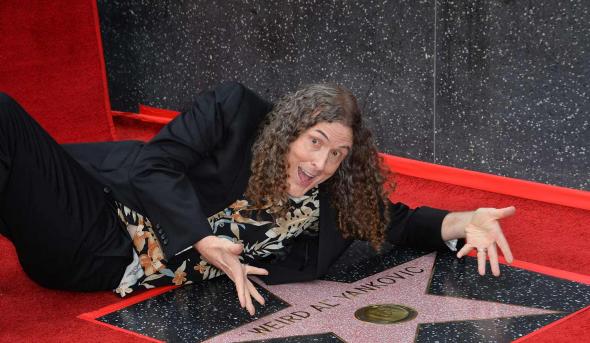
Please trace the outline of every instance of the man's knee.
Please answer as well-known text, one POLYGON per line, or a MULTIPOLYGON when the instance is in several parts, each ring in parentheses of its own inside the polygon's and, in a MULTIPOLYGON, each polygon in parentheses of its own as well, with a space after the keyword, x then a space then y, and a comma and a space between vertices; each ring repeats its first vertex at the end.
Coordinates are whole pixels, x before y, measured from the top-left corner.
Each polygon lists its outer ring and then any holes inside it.
MULTIPOLYGON (((11 134, 10 134, 14 129, 14 124, 17 120, 19 116, 19 111, 17 110, 19 107, 18 103, 11 97, 7 93, 0 92, 0 144, 7 145, 6 141, 11 134)), ((3 147, 0 147, 0 169, 2 166, 2 157, 3 147)))
POLYGON ((11 96, 5 93, 1 92, 0 93, 0 117, 4 117, 8 115, 8 113, 13 112, 14 108, 19 105, 18 104, 11 96))
POLYGON ((10 104, 11 105, 15 103, 16 101, 9 95, 5 93, 0 91, 0 106, 6 105, 10 104))
POLYGON ((1 217, 0 219, 0 235, 2 235, 11 240, 11 236, 7 224, 6 225, 1 217))
POLYGON ((0 122, 6 122, 6 120, 11 121, 15 118, 19 118, 19 114, 22 112, 22 108, 16 100, 6 93, 0 92, 0 122))

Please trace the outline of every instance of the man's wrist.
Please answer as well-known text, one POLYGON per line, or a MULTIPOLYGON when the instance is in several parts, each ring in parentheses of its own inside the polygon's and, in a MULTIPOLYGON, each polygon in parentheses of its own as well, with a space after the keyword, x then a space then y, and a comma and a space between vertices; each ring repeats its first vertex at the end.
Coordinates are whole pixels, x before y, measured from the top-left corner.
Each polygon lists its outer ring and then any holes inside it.
POLYGON ((194 244, 193 246, 200 254, 202 249, 205 249, 206 246, 209 246, 214 239, 217 238, 215 235, 209 235, 207 236, 206 236, 201 239, 194 244))
POLYGON ((441 236, 444 241, 449 241, 451 240, 465 238, 465 229, 471 221, 475 211, 469 211, 467 212, 452 212, 447 215, 443 220, 441 230, 441 236))

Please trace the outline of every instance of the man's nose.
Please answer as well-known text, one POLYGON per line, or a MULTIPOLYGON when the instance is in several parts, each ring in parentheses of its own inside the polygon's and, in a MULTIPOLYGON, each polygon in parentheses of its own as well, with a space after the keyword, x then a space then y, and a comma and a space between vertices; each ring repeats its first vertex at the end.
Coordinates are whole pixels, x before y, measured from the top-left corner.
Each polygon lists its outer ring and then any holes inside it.
POLYGON ((312 164, 316 170, 316 171, 320 172, 324 171, 325 168, 328 160, 329 155, 329 151, 321 151, 316 154, 312 164))

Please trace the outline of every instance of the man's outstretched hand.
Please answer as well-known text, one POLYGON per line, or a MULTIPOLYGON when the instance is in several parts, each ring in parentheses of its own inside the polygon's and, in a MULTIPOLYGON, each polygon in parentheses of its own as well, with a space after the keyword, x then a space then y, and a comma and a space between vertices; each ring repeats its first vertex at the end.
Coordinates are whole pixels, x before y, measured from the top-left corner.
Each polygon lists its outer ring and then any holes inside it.
POLYGON ((250 266, 240 262, 239 257, 243 249, 243 245, 234 243, 226 239, 215 236, 207 236, 194 245, 195 249, 200 253, 203 258, 223 272, 234 282, 241 307, 246 308, 250 315, 255 315, 255 310, 252 300, 253 297, 260 305, 264 305, 264 300, 250 280, 248 279, 248 275, 268 275, 268 271, 264 269, 250 266))
POLYGON ((513 257, 508 243, 502 231, 499 220, 510 216, 515 213, 515 207, 512 206, 500 209, 492 208, 480 208, 474 211, 470 221, 464 229, 465 235, 466 243, 456 255, 460 258, 466 255, 473 249, 477 249, 478 271, 480 275, 485 275, 487 257, 489 257, 492 274, 496 276, 500 276, 500 271, 498 259, 498 253, 497 248, 499 247, 508 263, 513 262, 513 257))

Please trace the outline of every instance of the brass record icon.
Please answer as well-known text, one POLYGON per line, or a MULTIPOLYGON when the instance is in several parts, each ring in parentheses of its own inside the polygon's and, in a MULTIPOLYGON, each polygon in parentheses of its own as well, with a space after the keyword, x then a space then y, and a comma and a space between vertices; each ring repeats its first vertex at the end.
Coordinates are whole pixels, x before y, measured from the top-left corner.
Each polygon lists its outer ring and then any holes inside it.
POLYGON ((407 306, 395 304, 376 304, 363 307, 355 311, 354 315, 358 319, 362 321, 379 324, 393 324, 408 321, 414 319, 418 314, 416 310, 407 306))

